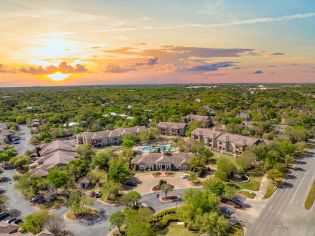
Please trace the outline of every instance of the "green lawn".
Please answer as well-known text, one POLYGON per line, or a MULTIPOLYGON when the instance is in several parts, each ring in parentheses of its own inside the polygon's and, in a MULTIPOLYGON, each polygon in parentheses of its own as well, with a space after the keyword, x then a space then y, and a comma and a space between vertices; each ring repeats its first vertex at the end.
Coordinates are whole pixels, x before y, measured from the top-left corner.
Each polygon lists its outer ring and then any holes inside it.
POLYGON ((267 187, 267 190, 263 198, 263 199, 267 199, 270 198, 275 191, 277 189, 275 189, 273 184, 272 183, 270 179, 267 187))
POLYGON ((247 198, 251 198, 252 199, 256 197, 256 194, 253 192, 251 192, 240 190, 236 192, 238 194, 243 196, 247 198))
POLYGON ((171 223, 166 229, 161 232, 160 232, 156 235, 161 236, 196 236, 200 234, 190 231, 182 225, 178 225, 175 223, 171 223))
POLYGON ((311 188, 309 192, 305 201, 305 205, 304 203, 305 209, 309 210, 313 205, 315 198, 315 181, 313 181, 311 188))
POLYGON ((248 176, 250 177, 250 181, 246 183, 244 183, 233 181, 233 185, 234 184, 240 188, 243 189, 251 190, 252 191, 257 191, 259 190, 262 178, 262 176, 248 176))

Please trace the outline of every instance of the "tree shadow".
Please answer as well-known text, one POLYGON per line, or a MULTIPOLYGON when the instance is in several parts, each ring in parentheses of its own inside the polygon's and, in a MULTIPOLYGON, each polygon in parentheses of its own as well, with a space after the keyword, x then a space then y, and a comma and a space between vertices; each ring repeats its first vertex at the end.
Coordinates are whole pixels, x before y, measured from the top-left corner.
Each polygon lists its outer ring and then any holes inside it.
POLYGON ((286 179, 296 179, 296 176, 291 174, 287 174, 289 175, 286 175, 286 179))
POLYGON ((286 182, 282 182, 279 186, 280 189, 288 189, 293 187, 293 184, 286 182))
POLYGON ((293 170, 296 171, 301 171, 301 172, 306 170, 300 167, 294 167, 293 170))

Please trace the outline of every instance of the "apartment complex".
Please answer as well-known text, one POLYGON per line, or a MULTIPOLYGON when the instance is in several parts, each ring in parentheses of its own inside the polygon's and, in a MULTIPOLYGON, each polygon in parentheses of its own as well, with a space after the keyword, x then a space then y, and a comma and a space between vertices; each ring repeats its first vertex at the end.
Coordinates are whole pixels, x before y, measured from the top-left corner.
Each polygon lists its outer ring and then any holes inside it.
POLYGON ((122 140, 125 135, 132 134, 138 134, 141 132, 147 132, 148 130, 146 127, 142 126, 134 126, 136 127, 123 128, 119 128, 112 130, 108 130, 96 132, 84 132, 76 136, 76 140, 77 144, 87 144, 96 147, 113 146, 121 144, 122 140))
POLYGON ((192 154, 188 153, 174 153, 170 154, 160 153, 142 153, 142 154, 133 159, 132 158, 131 164, 134 169, 138 168, 141 170, 159 170, 163 171, 170 170, 188 170, 190 166, 189 165, 190 160, 192 156, 192 154))
POLYGON ((168 122, 160 122, 157 126, 157 127, 162 135, 175 136, 184 136, 185 134, 186 129, 187 125, 186 123, 168 122))
POLYGON ((58 140, 56 140, 52 142, 47 144, 40 145, 36 147, 37 156, 39 157, 38 160, 31 166, 37 166, 29 171, 32 173, 37 174, 40 176, 47 176, 50 169, 57 166, 61 166, 66 165, 71 161, 78 157, 78 154, 76 150, 75 143, 71 141, 63 140, 64 141, 58 140))
POLYGON ((196 121, 201 123, 202 125, 202 127, 207 128, 213 123, 212 118, 208 116, 196 115, 186 115, 188 116, 181 117, 181 121, 185 123, 189 123, 191 121, 196 121))
POLYGON ((200 128, 198 128, 193 131, 191 135, 192 139, 197 140, 204 142, 206 146, 210 147, 212 149, 225 153, 230 153, 235 155, 239 155, 246 150, 246 148, 259 143, 261 142, 261 139, 248 137, 246 136, 235 134, 225 133, 227 132, 216 131, 212 129, 200 128))

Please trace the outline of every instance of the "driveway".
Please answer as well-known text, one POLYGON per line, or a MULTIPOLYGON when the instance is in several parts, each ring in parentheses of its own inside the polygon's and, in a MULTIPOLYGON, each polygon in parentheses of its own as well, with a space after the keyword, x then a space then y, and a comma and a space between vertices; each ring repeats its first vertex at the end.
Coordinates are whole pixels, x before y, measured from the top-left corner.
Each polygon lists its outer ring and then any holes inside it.
POLYGON ((175 176, 171 177, 167 176, 163 176, 155 177, 150 173, 138 173, 134 176, 138 179, 140 183, 133 190, 137 191, 138 192, 142 195, 148 193, 152 193, 152 187, 158 185, 160 180, 165 180, 169 183, 173 185, 174 185, 175 189, 186 189, 194 187, 190 183, 187 179, 183 179, 180 177, 181 173, 179 172, 175 172, 175 176))
POLYGON ((30 140, 32 136, 30 132, 30 129, 25 125, 20 125, 20 132, 22 133, 20 137, 21 137, 20 144, 18 144, 14 145, 14 149, 18 152, 18 155, 24 155, 24 152, 27 150, 31 150, 35 147, 29 143, 30 140))

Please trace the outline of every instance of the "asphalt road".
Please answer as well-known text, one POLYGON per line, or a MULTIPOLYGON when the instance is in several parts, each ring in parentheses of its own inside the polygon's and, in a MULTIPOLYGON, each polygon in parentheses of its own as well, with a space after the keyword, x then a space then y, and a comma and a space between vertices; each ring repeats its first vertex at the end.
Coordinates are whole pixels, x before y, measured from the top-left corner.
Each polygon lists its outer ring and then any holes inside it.
POLYGON ((14 145, 15 150, 17 151, 19 155, 23 155, 26 150, 31 150, 35 147, 30 144, 29 143, 30 139, 32 135, 31 136, 30 129, 25 125, 20 125, 20 132, 23 134, 19 137, 21 137, 20 144, 14 145))
POLYGON ((274 194, 262 211, 260 215, 254 223, 250 225, 246 233, 246 236, 315 236, 315 209, 314 207, 307 212, 304 208, 304 203, 314 177, 315 169, 315 149, 312 149, 301 159, 296 163, 281 185, 274 194))

